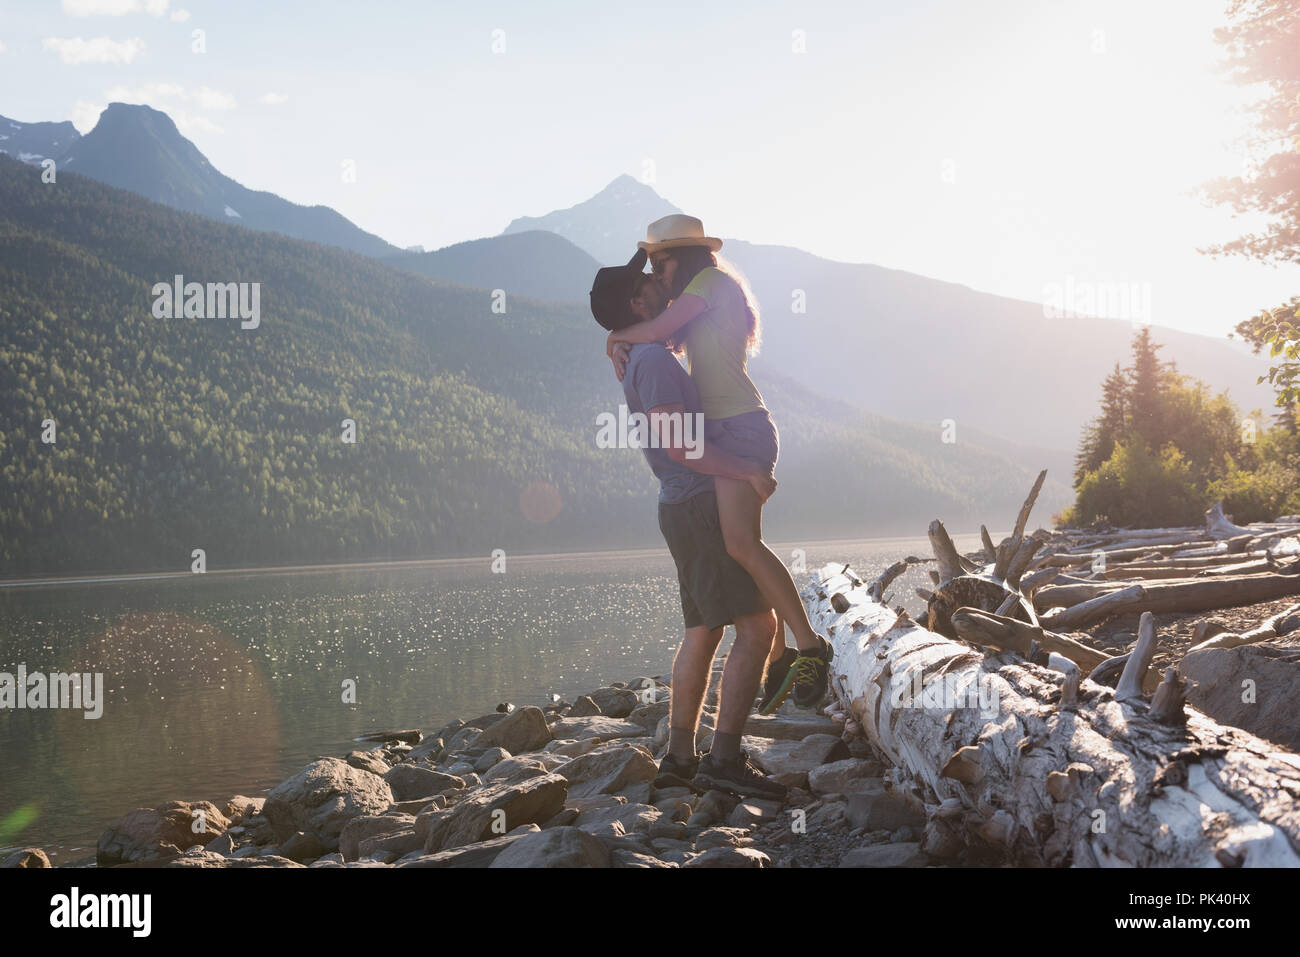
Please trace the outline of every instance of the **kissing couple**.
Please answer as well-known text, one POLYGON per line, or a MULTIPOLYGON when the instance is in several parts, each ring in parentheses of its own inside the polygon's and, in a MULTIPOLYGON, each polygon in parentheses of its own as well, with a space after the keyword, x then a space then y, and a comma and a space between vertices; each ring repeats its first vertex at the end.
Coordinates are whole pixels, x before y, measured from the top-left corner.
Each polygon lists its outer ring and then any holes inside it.
POLYGON ((740 746, 744 725, 762 684, 761 714, 771 713, 792 693, 797 707, 814 708, 827 694, 831 644, 813 630, 788 569, 762 540, 762 508, 778 486, 773 474, 780 449, 777 429, 746 369, 760 341, 759 308, 743 276, 718 256, 723 240, 706 235, 700 219, 675 213, 653 222, 628 264, 599 270, 590 295, 593 316, 609 333, 606 344, 630 412, 644 414, 652 431, 642 450, 659 483, 658 522, 677 569, 685 633, 673 663, 669 747, 660 764, 655 787, 687 785, 701 791, 716 788, 745 796, 783 798, 786 788, 760 774, 740 746), (737 634, 724 668, 715 733, 708 754, 696 754, 696 735, 714 656, 728 623, 737 634), (705 424, 702 450, 685 448, 683 418, 702 412, 705 424), (782 621, 789 624, 797 648, 786 648, 782 621))

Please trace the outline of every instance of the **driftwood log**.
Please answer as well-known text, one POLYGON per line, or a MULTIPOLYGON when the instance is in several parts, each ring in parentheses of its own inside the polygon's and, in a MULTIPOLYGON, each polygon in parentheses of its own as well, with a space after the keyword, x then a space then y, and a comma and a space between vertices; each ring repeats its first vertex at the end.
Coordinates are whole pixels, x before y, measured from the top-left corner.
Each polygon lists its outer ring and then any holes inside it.
POLYGON ((1300 758, 1246 732, 1217 723, 1185 705, 1186 683, 1169 673, 1149 705, 1128 681, 1127 697, 1068 671, 1077 667, 1053 654, 1060 670, 1037 665, 1012 652, 987 654, 929 629, 873 599, 866 584, 843 565, 827 565, 803 594, 814 627, 834 644, 831 684, 839 703, 879 753, 892 764, 891 781, 901 797, 922 803, 928 812, 923 847, 934 857, 994 858, 1021 865, 1074 866, 1300 866, 1300 758))

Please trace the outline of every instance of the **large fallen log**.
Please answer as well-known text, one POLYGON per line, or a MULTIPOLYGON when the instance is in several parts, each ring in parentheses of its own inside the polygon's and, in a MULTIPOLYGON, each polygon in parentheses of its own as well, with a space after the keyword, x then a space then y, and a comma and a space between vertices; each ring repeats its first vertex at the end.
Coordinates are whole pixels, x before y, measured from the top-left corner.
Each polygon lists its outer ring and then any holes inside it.
POLYGON ((1183 704, 1176 676, 1161 686, 1157 722, 1139 697, 1121 703, 1111 689, 1027 662, 1008 652, 990 656, 929 630, 869 598, 868 586, 838 563, 821 569, 803 595, 812 623, 834 644, 831 684, 837 699, 881 756, 895 766, 890 779, 901 796, 924 803, 928 815, 923 847, 934 857, 998 858, 1020 865, 1079 866, 1300 866, 1300 758, 1245 732, 1219 724, 1183 704), (1072 704, 1067 695, 1077 683, 1077 698, 1072 704), (1066 707, 1054 703, 1066 692, 1066 707))

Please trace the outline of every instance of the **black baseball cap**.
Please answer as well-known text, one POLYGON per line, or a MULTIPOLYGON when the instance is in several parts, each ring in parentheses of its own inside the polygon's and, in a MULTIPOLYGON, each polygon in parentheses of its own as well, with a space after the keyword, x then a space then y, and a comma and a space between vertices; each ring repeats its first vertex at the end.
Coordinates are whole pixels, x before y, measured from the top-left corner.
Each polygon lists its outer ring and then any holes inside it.
POLYGON ((630 301, 633 297, 636 281, 642 274, 649 254, 643 249, 638 249, 626 265, 601 268, 596 274, 590 296, 592 314, 601 326, 610 331, 617 331, 634 323, 637 317, 631 312, 630 301))

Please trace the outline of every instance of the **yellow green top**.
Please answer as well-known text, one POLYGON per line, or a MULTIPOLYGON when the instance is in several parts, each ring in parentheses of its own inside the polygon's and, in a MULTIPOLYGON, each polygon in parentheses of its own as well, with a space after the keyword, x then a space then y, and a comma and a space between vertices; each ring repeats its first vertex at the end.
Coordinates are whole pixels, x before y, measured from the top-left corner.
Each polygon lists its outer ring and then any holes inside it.
POLYGON ((683 339, 690 371, 699 391, 704 415, 710 419, 722 419, 764 408, 762 397, 748 376, 746 348, 749 317, 742 288, 732 277, 716 267, 706 267, 697 274, 683 291, 704 299, 708 304, 707 309, 685 326, 683 339))

